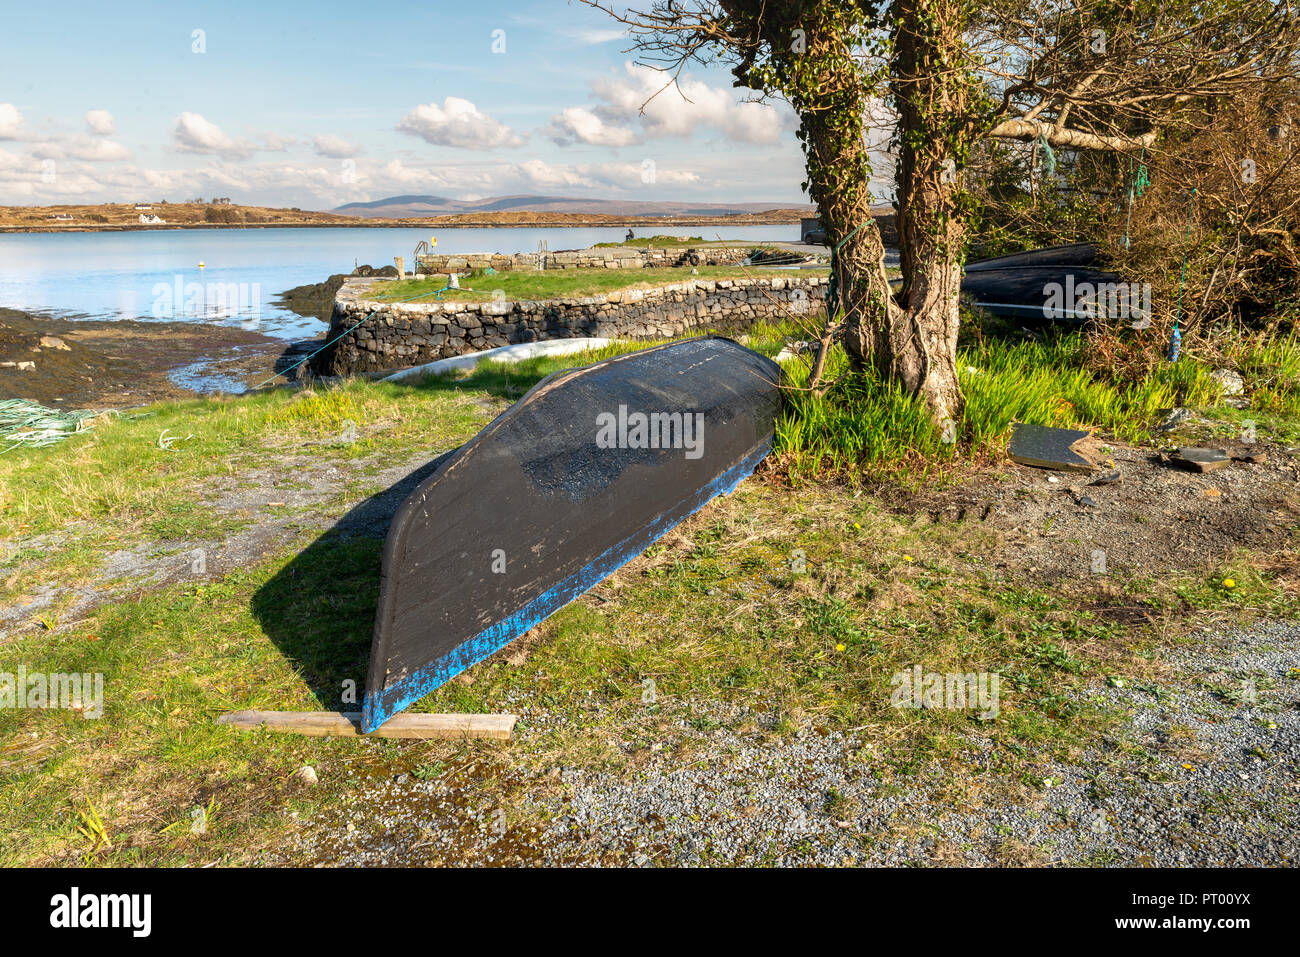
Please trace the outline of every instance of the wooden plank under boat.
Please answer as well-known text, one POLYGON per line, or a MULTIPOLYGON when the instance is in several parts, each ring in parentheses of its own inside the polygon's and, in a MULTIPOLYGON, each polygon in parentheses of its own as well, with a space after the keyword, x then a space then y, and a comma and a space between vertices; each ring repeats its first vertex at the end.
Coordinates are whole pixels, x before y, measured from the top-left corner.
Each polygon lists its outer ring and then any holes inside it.
POLYGON ((397 510, 384 545, 379 599, 362 715, 362 730, 367 733, 459 673, 503 647, 616 570, 718 494, 727 493, 752 472, 770 450, 780 405, 779 369, 774 362, 724 337, 704 337, 664 345, 555 374, 542 381, 462 448, 448 456, 397 510))

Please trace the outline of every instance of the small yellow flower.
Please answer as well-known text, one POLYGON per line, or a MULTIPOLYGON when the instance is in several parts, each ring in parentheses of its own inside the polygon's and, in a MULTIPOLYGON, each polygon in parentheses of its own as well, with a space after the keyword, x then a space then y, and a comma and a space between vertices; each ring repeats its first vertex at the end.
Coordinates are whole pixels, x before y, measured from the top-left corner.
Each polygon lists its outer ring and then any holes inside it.
POLYGON ((861 527, 860 523, 855 522, 852 527, 856 530, 861 530, 861 527))
POLYGON ((1228 578, 1224 579, 1222 583, 1224 588, 1230 589, 1235 588, 1236 584, 1234 579, 1228 578))
POLYGON ((913 562, 914 560, 912 556, 908 554, 904 554, 902 559, 906 562, 913 562))
POLYGON ((1195 770, 1193 765, 1185 762, 1182 766, 1184 769, 1191 770, 1195 770))
POLYGON ((846 650, 846 645, 840 643, 835 646, 835 650, 838 652, 842 652, 846 650))

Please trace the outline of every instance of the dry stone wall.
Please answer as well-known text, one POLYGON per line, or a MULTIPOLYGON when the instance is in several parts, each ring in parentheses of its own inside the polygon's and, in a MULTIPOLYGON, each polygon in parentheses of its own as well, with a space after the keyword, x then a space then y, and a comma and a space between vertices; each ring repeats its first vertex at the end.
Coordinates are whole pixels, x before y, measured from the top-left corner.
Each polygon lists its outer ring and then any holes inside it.
POLYGON ((602 296, 531 301, 387 303, 373 298, 386 281, 355 278, 347 280, 335 299, 328 339, 342 338, 312 362, 318 374, 343 375, 396 369, 514 343, 588 336, 639 339, 670 337, 705 328, 741 332, 757 321, 777 321, 791 314, 811 313, 818 308, 826 293, 827 277, 792 274, 746 279, 695 279, 649 289, 616 291, 602 296))
POLYGON ((594 268, 628 269, 655 266, 727 264, 745 259, 758 247, 753 244, 730 246, 690 246, 654 247, 614 246, 536 253, 496 254, 421 254, 416 257, 415 269, 418 274, 441 275, 490 267, 499 272, 515 270, 594 268))

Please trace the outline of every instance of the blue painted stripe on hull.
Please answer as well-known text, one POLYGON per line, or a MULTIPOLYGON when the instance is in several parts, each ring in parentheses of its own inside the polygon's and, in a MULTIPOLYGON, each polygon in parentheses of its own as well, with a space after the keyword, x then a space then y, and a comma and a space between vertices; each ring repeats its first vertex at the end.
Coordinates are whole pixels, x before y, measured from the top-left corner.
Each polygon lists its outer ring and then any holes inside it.
POLYGON ((362 732, 367 733, 465 670, 494 653, 575 599, 641 553, 652 544, 718 495, 729 493, 751 474, 771 449, 772 440, 768 439, 742 460, 702 488, 690 510, 679 519, 654 522, 610 548, 577 572, 536 597, 517 612, 477 634, 386 691, 390 694, 396 689, 397 697, 385 708, 378 693, 367 693, 363 705, 362 732), (652 537, 642 541, 648 531, 652 537))

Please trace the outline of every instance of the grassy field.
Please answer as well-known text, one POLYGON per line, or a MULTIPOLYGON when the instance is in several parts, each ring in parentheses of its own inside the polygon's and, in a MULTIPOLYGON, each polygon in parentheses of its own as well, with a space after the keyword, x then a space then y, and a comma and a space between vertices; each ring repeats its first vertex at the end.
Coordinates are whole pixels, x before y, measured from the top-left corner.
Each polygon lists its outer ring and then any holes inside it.
MULTIPOLYGON (((98 721, 64 710, 0 710, 0 863, 82 862, 102 865, 236 863, 273 857, 304 822, 340 802, 357 776, 404 773, 436 777, 480 760, 512 770, 480 783, 483 793, 509 809, 519 777, 566 765, 633 775, 652 748, 689 767, 694 740, 675 729, 717 727, 722 705, 776 714, 775 737, 812 727, 856 729, 869 738, 874 773, 901 781, 922 765, 958 766, 971 736, 996 741, 996 772, 1026 788, 1042 788, 1041 762, 1071 756, 1121 716, 1077 701, 1069 690, 1112 679, 1149 680, 1157 667, 1148 650, 1207 614, 1296 616, 1296 600, 1244 552, 1205 572, 1120 579, 1105 598, 1069 585, 1045 586, 990 566, 997 543, 976 521, 925 522, 846 482, 921 464, 944 476, 961 473, 953 445, 977 457, 994 455, 1013 418, 1141 430, 1174 389, 1200 397, 1205 370, 1190 362, 1143 386, 1124 387, 1080 371, 1075 341, 971 348, 962 354, 970 409, 951 445, 920 426, 911 402, 877 385, 790 404, 772 465, 499 655, 418 703, 418 711, 511 711, 525 716, 514 744, 319 740, 236 731, 214 724, 217 715, 242 708, 313 710, 345 708, 348 681, 362 685, 376 596, 380 537, 320 531, 383 491, 382 466, 460 444, 547 372, 611 354, 482 366, 472 375, 404 384, 352 382, 328 390, 170 403, 116 419, 52 448, 14 451, 0 459, 0 531, 4 598, 100 581, 104 559, 128 547, 176 550, 240 533, 286 507, 301 512, 283 540, 229 570, 153 585, 138 582, 85 615, 62 622, 57 604, 1 643, 5 662, 35 671, 104 673, 107 710, 98 721), (967 713, 889 708, 889 676, 916 661, 941 670, 999 670, 1010 684, 998 722, 982 722, 967 713), (294 507, 294 486, 309 485, 307 463, 336 475, 322 498, 294 507), (1108 605, 1150 608, 1152 623, 1133 626, 1105 612, 1108 605), (839 416, 832 442, 810 442, 809 418, 839 416), (231 510, 224 496, 262 491, 277 499, 231 510), (293 776, 305 764, 317 769, 322 783, 309 788, 293 776), (645 706, 645 679, 655 681, 662 705, 645 706), (871 431, 850 427, 849 413, 868 415, 871 431), (202 808, 206 831, 194 832, 195 808, 202 808)), ((1264 385, 1296 358, 1286 349, 1249 356, 1243 366, 1264 385)), ((1295 410, 1295 388, 1279 381, 1260 398, 1283 423, 1295 410)), ((762 327, 751 345, 774 354, 790 330, 762 327)), ((531 821, 509 818, 522 861, 531 821)))
MULTIPOLYGON (((595 296, 621 290, 644 289, 693 280, 743 279, 752 278, 770 279, 783 273, 749 267, 722 266, 699 266, 693 272, 691 267, 643 269, 589 269, 526 271, 509 271, 461 278, 462 289, 441 291, 441 298, 452 301, 490 301, 495 298, 532 301, 556 298, 571 298, 595 296)), ((435 279, 404 280, 383 284, 380 301, 435 299, 446 284, 442 277, 435 279)), ((825 271, 813 270, 816 275, 825 275, 825 271)))
POLYGON ((635 248, 658 247, 656 248, 674 247, 686 244, 701 244, 706 241, 700 236, 691 236, 685 237, 670 235, 657 235, 646 237, 641 237, 615 242, 605 242, 595 244, 594 248, 628 247, 635 248))

